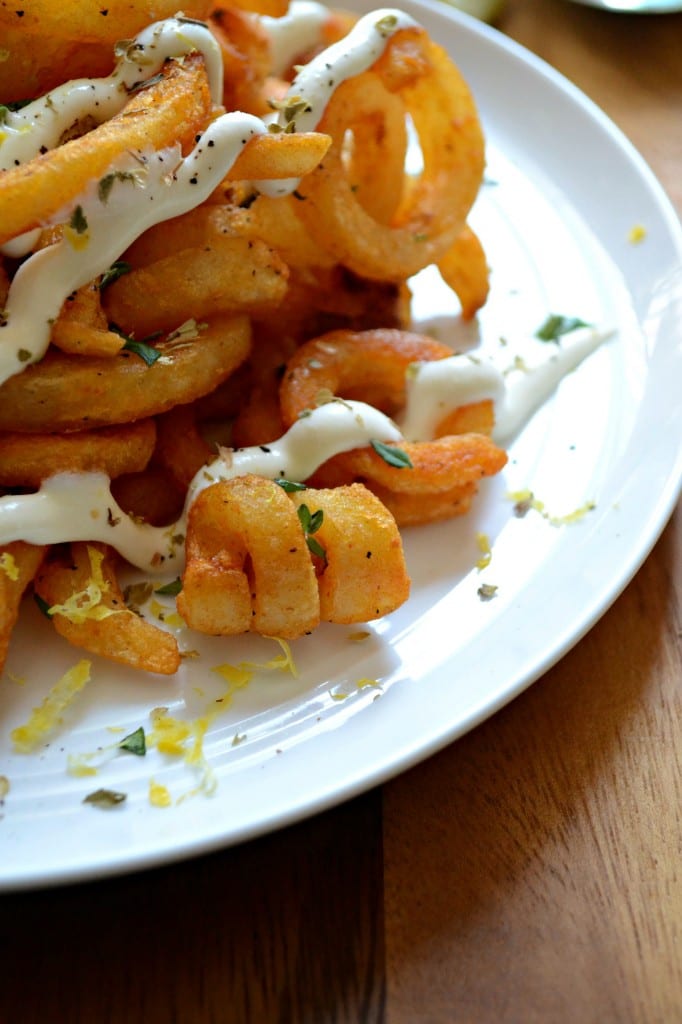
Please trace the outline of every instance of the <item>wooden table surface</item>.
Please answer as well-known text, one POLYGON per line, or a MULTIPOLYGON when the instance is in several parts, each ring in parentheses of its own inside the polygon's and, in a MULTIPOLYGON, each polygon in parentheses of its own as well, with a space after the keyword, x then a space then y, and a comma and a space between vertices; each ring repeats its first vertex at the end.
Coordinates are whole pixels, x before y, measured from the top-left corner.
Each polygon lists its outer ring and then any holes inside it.
MULTIPOLYGON (((629 1024, 682 1022, 682 678, 680 602, 682 595, 682 517, 678 512, 634 581, 590 633, 550 672, 502 712, 429 761, 369 794, 278 834, 198 860, 133 876, 69 888, 4 896, 0 901, 0 1024, 105 1024, 109 1022, 271 1024, 446 1024, 629 1024)), ((617 16, 557 0, 508 0, 498 27, 552 63, 602 106, 646 157, 680 211, 682 207, 682 16, 617 16)))

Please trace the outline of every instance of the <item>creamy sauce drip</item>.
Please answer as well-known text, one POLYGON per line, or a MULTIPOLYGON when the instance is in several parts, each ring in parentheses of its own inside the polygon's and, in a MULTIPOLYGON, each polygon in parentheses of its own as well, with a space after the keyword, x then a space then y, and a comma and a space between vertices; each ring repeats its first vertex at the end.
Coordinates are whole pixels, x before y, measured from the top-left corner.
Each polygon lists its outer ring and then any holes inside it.
POLYGON ((556 389, 560 381, 601 345, 608 335, 588 327, 562 338, 561 346, 552 346, 551 355, 547 355, 547 345, 543 346, 543 359, 531 366, 524 365, 503 371, 485 354, 459 354, 440 360, 412 364, 406 375, 406 405, 398 423, 405 438, 409 440, 427 440, 433 437, 440 420, 460 407, 486 400, 493 401, 495 408, 494 441, 502 445, 510 441, 528 421, 535 411, 547 401, 556 389))
POLYGON ((68 226, 61 241, 34 254, 21 265, 12 282, 4 312, 5 324, 0 329, 0 382, 23 370, 28 364, 41 360, 48 347, 52 324, 69 294, 108 269, 126 248, 149 227, 190 210, 208 197, 250 139, 266 130, 260 118, 248 114, 228 113, 211 123, 191 153, 183 161, 178 148, 144 154, 127 154, 110 170, 113 180, 106 200, 102 199, 95 183, 74 209, 80 207, 85 228, 80 234, 68 226))
MULTIPOLYGON (((283 129, 291 125, 291 112, 295 106, 296 112, 293 118, 297 132, 315 131, 332 95, 343 82, 368 70, 383 53, 391 37, 401 29, 414 27, 418 24, 407 13, 394 9, 380 9, 366 15, 358 21, 347 36, 327 48, 315 57, 299 71, 284 97, 283 106, 289 105, 289 111, 283 109, 273 119, 283 129)), ((287 26, 293 39, 296 26, 301 25, 307 40, 313 41, 314 18, 310 11, 311 4, 294 4, 290 13, 291 27, 287 26)), ((290 194, 297 188, 300 179, 289 179, 285 181, 257 183, 259 190, 272 197, 290 194)), ((290 39, 286 31, 285 38, 290 39)))
POLYGON ((270 56, 272 75, 281 76, 287 72, 296 58, 319 43, 322 37, 322 28, 330 16, 329 8, 312 0, 292 0, 286 14, 278 18, 267 16, 254 16, 268 34, 270 47, 270 56))
POLYGON ((100 541, 114 547, 131 564, 150 572, 180 571, 184 563, 184 540, 187 513, 192 502, 201 491, 214 483, 250 473, 271 479, 304 480, 325 460, 340 452, 367 445, 371 439, 400 441, 400 431, 383 413, 361 402, 332 402, 311 411, 309 415, 297 421, 284 436, 268 445, 229 451, 198 471, 189 487, 183 514, 175 524, 161 528, 136 522, 122 510, 111 495, 109 478, 103 473, 60 473, 44 481, 39 491, 33 494, 0 498, 0 545, 19 539, 36 544, 58 543, 79 540, 100 541))
POLYGON ((201 52, 205 61, 213 103, 221 104, 223 75, 220 49, 208 27, 200 23, 176 17, 153 24, 125 44, 125 49, 111 75, 101 79, 81 79, 68 82, 15 112, 8 111, 0 128, 0 171, 16 166, 57 145, 63 133, 87 117, 100 124, 118 113, 128 101, 131 90, 157 73, 167 59, 181 57, 193 50, 201 52))

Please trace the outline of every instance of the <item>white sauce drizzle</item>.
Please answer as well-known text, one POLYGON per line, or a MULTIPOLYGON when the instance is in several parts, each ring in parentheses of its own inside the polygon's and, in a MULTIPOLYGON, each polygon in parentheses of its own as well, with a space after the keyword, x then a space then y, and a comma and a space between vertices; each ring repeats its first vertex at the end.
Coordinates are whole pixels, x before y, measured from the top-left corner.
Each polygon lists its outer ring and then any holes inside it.
POLYGON ((211 94, 214 104, 222 103, 223 70, 220 48, 206 25, 176 17, 152 24, 132 40, 126 41, 125 50, 112 74, 105 78, 71 80, 15 112, 8 111, 0 128, 0 171, 15 166, 58 144, 63 133, 85 117, 92 118, 99 124, 117 114, 128 101, 130 91, 157 73, 167 59, 181 57, 193 50, 201 52, 205 60, 211 94))
POLYGON ((177 147, 150 154, 127 154, 109 170, 115 176, 108 199, 101 201, 96 184, 73 208, 80 206, 87 227, 80 236, 70 226, 61 241, 34 254, 21 265, 12 282, 5 308, 5 324, 0 329, 0 379, 1 383, 44 356, 49 343, 52 322, 58 315, 65 299, 71 292, 105 271, 132 242, 149 227, 194 208, 210 195, 251 137, 266 132, 262 121, 255 116, 229 112, 211 123, 192 152, 183 160, 177 147))
POLYGON ((322 28, 331 15, 328 8, 314 0, 292 0, 286 14, 278 18, 263 15, 255 17, 268 34, 270 47, 270 57, 272 74, 282 76, 291 66, 294 59, 320 42, 322 28))
POLYGON ((409 440, 427 440, 433 437, 440 420, 462 406, 491 399, 495 406, 495 424, 493 436, 497 444, 504 444, 514 437, 537 409, 547 401, 563 378, 572 371, 608 337, 607 333, 588 328, 563 337, 560 346, 551 346, 553 354, 532 366, 514 367, 504 373, 484 354, 459 354, 440 360, 412 364, 406 376, 406 406, 398 422, 405 438, 409 440))
MULTIPOLYGON (((285 95, 283 103, 303 103, 302 108, 295 114, 296 132, 315 131, 334 92, 344 81, 367 71, 383 53, 391 37, 401 29, 418 26, 414 19, 399 9, 378 9, 366 15, 358 21, 346 37, 325 49, 299 71, 285 95)), ((256 183, 260 191, 274 197, 289 194, 297 188, 301 179, 289 179, 285 181, 256 183)), ((306 3, 300 11, 296 3, 291 13, 292 26, 299 22, 308 31, 310 12, 306 3)), ((284 129, 289 123, 283 110, 273 119, 284 129)))
POLYGON ((150 572, 180 571, 184 563, 184 539, 187 512, 194 499, 205 487, 249 472, 271 479, 303 480, 310 476, 322 462, 340 452, 367 445, 371 439, 400 441, 400 431, 386 416, 372 407, 360 402, 330 402, 311 411, 309 415, 297 421, 284 436, 268 445, 236 450, 216 459, 198 472, 189 487, 182 517, 172 525, 160 528, 136 522, 121 509, 112 496, 108 477, 101 473, 60 473, 44 481, 39 491, 33 494, 4 497, 0 499, 0 546, 20 538, 35 544, 59 543, 80 540, 100 541, 111 545, 133 565, 150 572))

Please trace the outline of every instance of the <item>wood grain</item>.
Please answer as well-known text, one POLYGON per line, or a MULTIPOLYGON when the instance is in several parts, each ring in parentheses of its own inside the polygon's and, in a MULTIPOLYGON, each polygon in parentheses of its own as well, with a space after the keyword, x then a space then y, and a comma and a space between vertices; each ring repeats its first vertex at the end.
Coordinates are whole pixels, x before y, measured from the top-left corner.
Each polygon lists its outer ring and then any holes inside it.
POLYGON ((0 901, 0 1021, 4 1024, 256 1024, 378 1024, 383 1018, 384 988, 382 863, 380 791, 374 791, 336 810, 244 846, 168 868, 77 887, 3 897, 0 901))
POLYGON ((385 788, 385 887, 389 1023, 492 1022, 672 1022, 682 1019, 682 963, 678 954, 682 913, 682 747, 682 672, 680 602, 682 571, 682 516, 677 515, 635 581, 579 646, 520 699, 445 752, 385 788))
MULTIPOLYGON (((679 953, 682 923, 682 619, 682 512, 678 511, 644 567, 606 616, 567 657, 512 705, 437 757, 385 787, 384 822, 388 1024, 621 1024, 671 1024, 682 1019, 682 965, 679 953)), ((553 0, 509 0, 500 27, 561 70, 604 108, 641 151, 682 210, 682 17, 623 17, 553 0)))

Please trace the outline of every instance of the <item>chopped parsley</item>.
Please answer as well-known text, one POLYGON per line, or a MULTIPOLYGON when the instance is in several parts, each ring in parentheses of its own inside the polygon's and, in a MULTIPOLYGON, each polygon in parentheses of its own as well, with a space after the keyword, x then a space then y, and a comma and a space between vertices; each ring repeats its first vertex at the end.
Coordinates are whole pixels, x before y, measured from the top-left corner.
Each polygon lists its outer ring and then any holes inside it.
POLYGON ((182 582, 179 576, 174 580, 161 586, 154 591, 156 594, 164 596, 177 596, 182 590, 182 582))
POLYGON ((290 480, 283 478, 276 478, 275 481, 285 492, 290 493, 301 491, 306 489, 306 484, 299 482, 290 480))
POLYGON ((82 207, 79 203, 73 211, 69 223, 69 227, 79 235, 84 234, 88 229, 88 222, 82 207))
POLYGON ((536 332, 535 337, 542 341, 558 343, 561 336, 580 328, 589 326, 590 325, 578 317, 569 317, 558 314, 550 314, 544 322, 536 332))
POLYGON ((119 749, 127 751, 137 756, 144 756, 146 753, 146 739, 143 727, 140 727, 122 739, 118 745, 119 749))
POLYGON ((407 453, 398 447, 388 445, 376 440, 371 440, 370 443, 375 452, 390 466, 401 469, 414 467, 407 453))
POLYGON ((109 330, 123 338, 125 342, 122 351, 129 351, 137 355, 150 367, 159 359, 162 353, 154 347, 148 344, 147 341, 159 336, 159 334, 150 335, 147 339, 143 339, 139 341, 128 335, 114 323, 109 323, 109 330))
POLYGON ((83 799, 83 803, 89 803, 101 809, 110 809, 122 803, 126 800, 127 794, 117 791, 101 788, 89 794, 83 799))
POLYGON ((311 513, 309 507, 303 503, 298 507, 297 512, 299 520, 301 524, 308 549, 315 555, 322 559, 326 562, 326 552, 317 539, 312 536, 322 525, 324 518, 323 510, 319 509, 315 512, 311 513))
POLYGON ((99 290, 103 291, 121 277, 130 272, 132 268, 130 264, 123 260, 116 260, 102 275, 99 284, 99 290))

